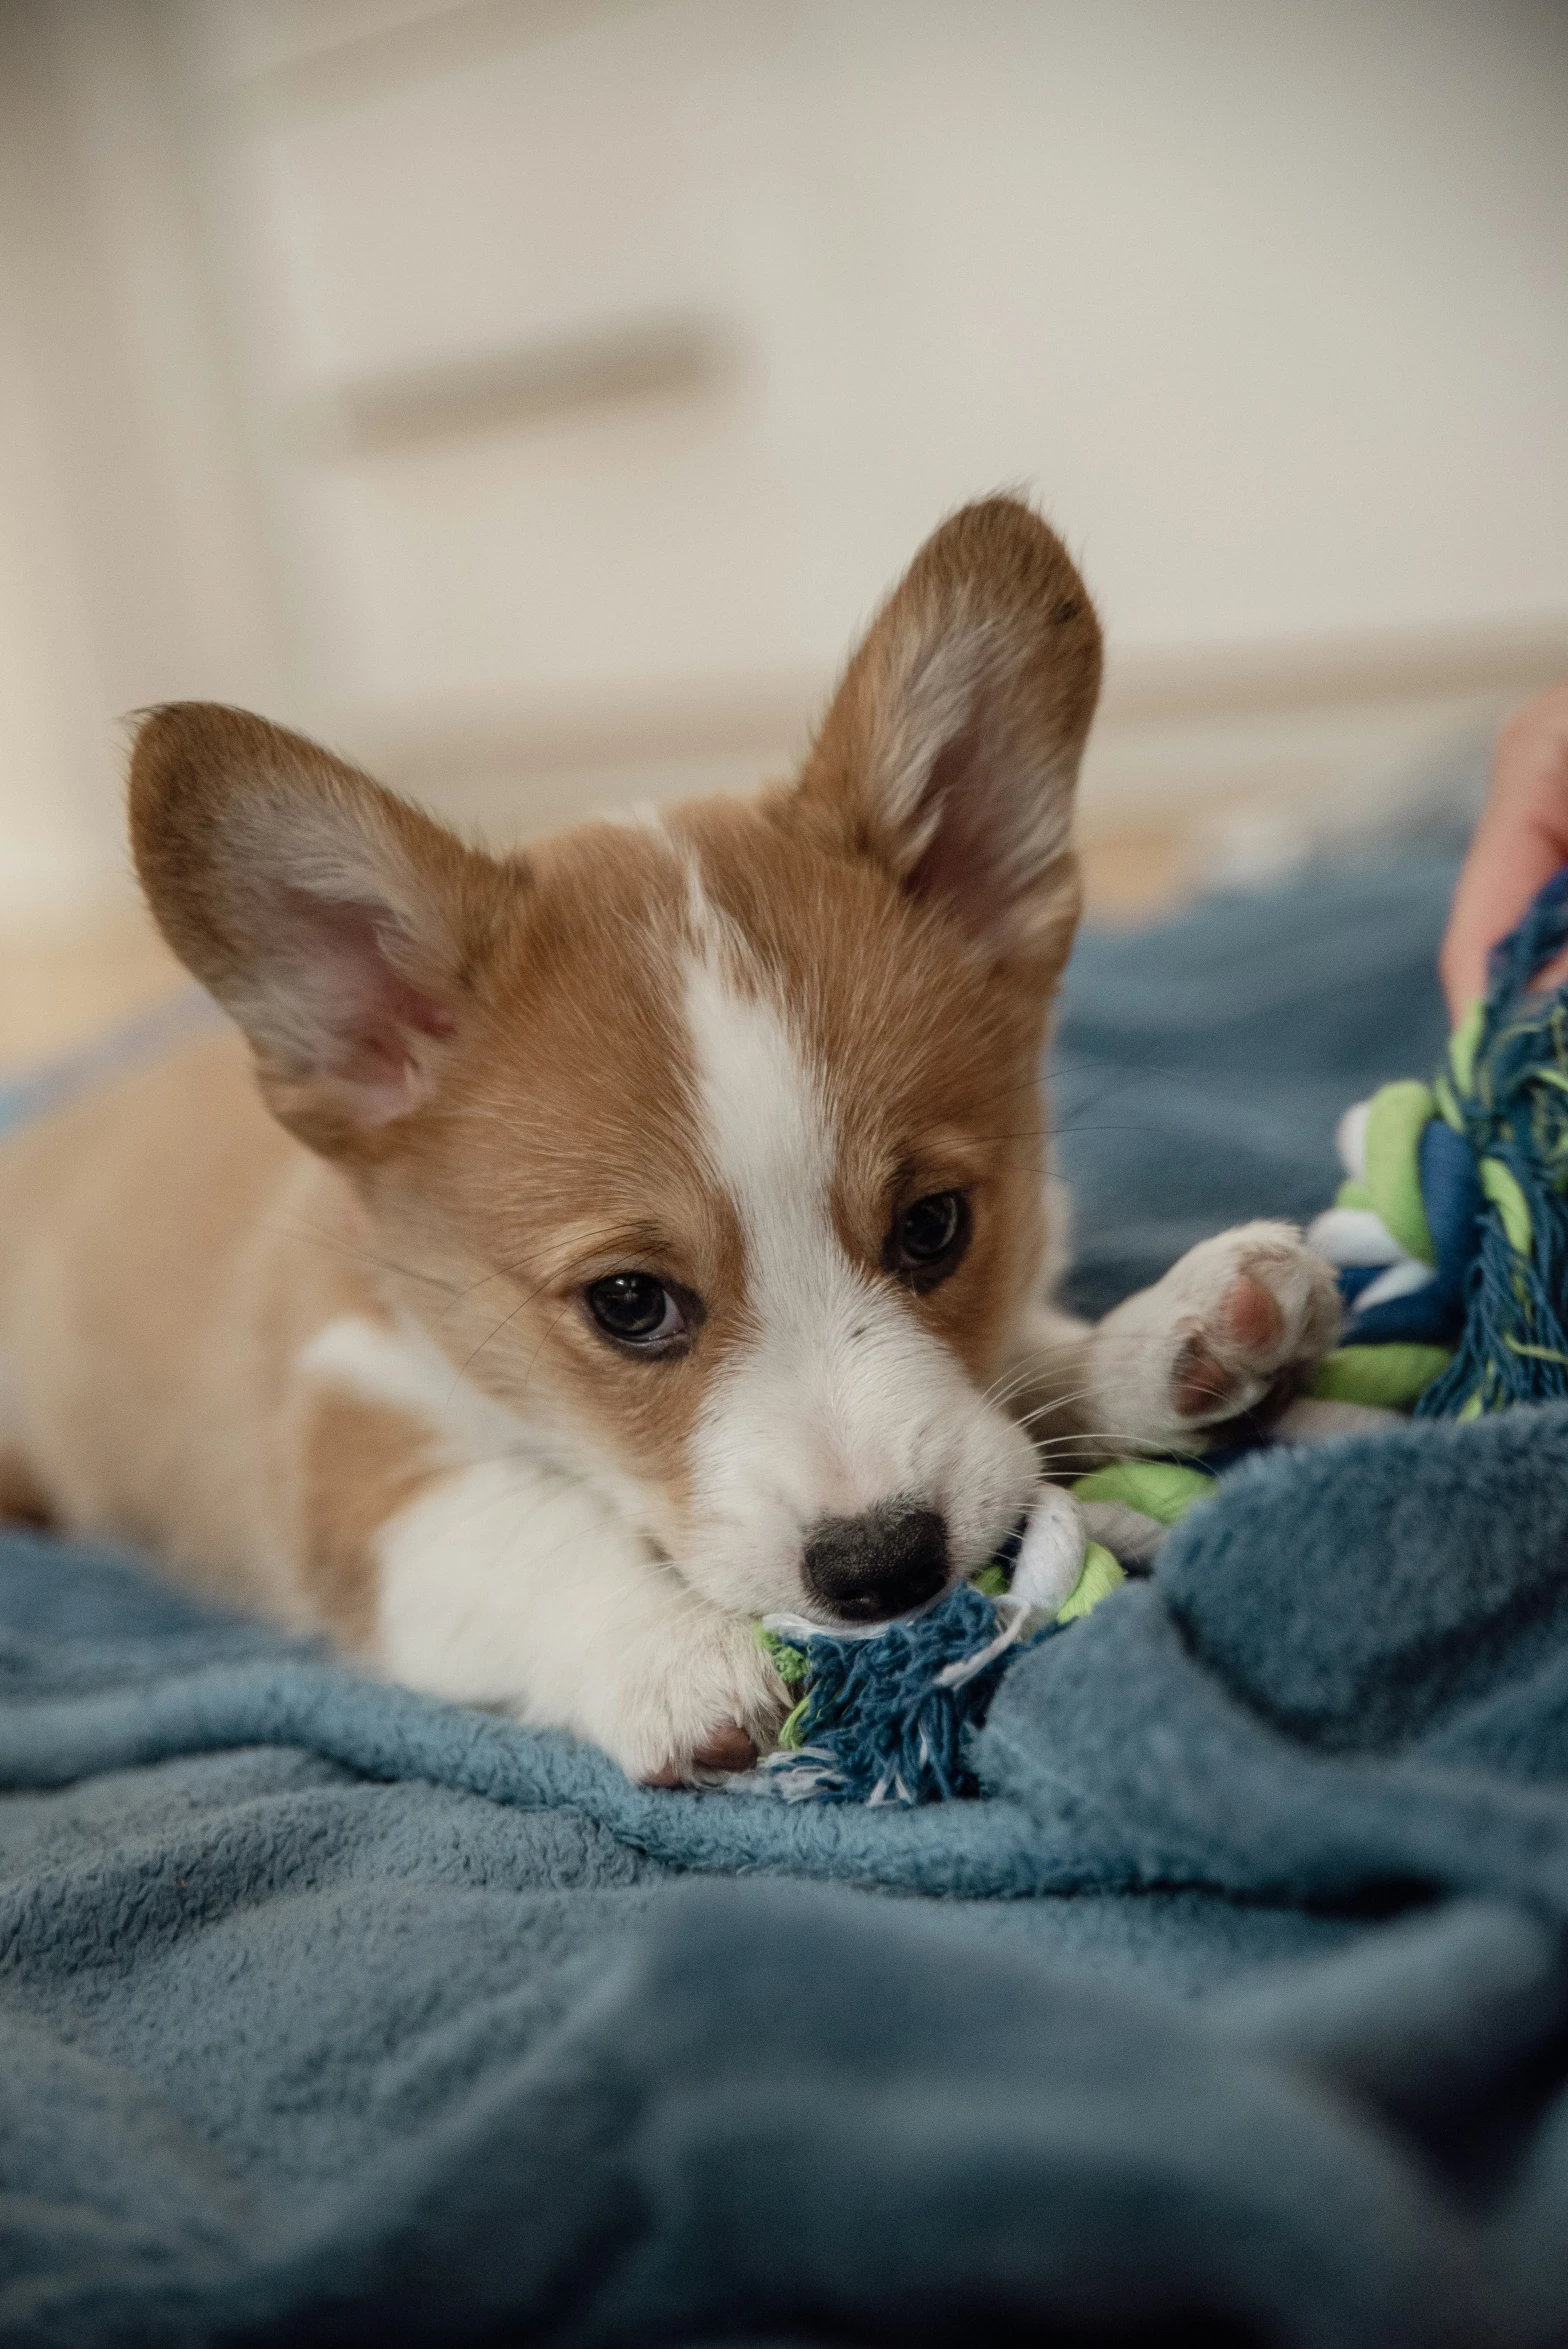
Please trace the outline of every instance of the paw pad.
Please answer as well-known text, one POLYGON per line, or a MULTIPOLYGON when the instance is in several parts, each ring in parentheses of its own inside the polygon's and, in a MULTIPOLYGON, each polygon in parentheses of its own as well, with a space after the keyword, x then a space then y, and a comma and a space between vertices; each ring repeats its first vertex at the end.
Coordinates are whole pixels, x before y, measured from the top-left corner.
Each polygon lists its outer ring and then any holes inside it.
POLYGON ((1221 1315, 1223 1329, 1236 1345, 1250 1355, 1271 1358, 1279 1352, 1284 1336, 1284 1315, 1279 1301, 1263 1281, 1250 1271, 1239 1274, 1226 1296, 1221 1315))

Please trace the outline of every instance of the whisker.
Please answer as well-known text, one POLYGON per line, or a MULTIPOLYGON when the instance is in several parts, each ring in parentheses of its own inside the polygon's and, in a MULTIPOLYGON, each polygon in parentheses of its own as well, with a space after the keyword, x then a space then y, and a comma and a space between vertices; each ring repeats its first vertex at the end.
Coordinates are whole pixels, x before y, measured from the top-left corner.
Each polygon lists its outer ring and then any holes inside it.
POLYGON ((324 1250, 356 1263, 454 1293, 454 1285, 440 1276, 355 1247, 335 1239, 325 1232, 307 1227, 292 1228, 275 1220, 264 1218, 260 1228, 280 1237, 324 1250))
MULTIPOLYGON (((1038 1382, 1042 1372, 1037 1365, 1020 1371, 996 1393, 988 1389, 981 1400, 999 1409, 1005 1408, 1017 1395, 1038 1382)), ((1091 1387, 1085 1386, 1063 1395, 1046 1408, 1065 1408, 1070 1402, 1082 1399, 1095 1390, 1091 1387)))
POLYGON ((1075 1404, 1089 1400, 1099 1389, 1087 1385, 1057 1396, 1027 1413, 1014 1415, 1016 1424, 1026 1427, 1032 1425, 1036 1420, 1067 1410, 1075 1404))
POLYGON ((1087 1444, 1111 1444, 1124 1451, 1144 1452, 1167 1456, 1171 1447, 1155 1439, 1135 1436, 1124 1430, 1087 1429, 1035 1440, 1037 1452, 1043 1455, 1076 1450, 1087 1444))
MULTIPOLYGON (((472 1350, 456 1373, 448 1400, 457 1393, 457 1388, 478 1356, 550 1285, 544 1282, 533 1290, 520 1297, 516 1305, 494 1325, 472 1350)), ((524 1387, 546 1339, 570 1308, 569 1302, 541 1338, 524 1379, 524 1387)))
MULTIPOLYGON (((526 1393, 536 1366, 545 1346, 549 1339, 571 1308, 571 1304, 569 1300, 542 1334, 526 1369, 519 1392, 519 1402, 526 1393)), ((484 1343, 489 1344, 488 1338, 484 1343)))

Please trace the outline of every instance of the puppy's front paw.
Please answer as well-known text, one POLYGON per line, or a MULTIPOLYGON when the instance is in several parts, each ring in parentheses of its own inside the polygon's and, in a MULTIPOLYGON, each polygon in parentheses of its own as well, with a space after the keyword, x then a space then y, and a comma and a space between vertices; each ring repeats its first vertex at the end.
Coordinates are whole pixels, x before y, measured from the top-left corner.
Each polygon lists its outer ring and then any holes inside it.
POLYGON ((1202 1425, 1253 1408, 1283 1375, 1314 1363, 1335 1344, 1342 1320, 1334 1271, 1288 1226, 1260 1223, 1238 1228, 1190 1251, 1169 1277, 1185 1291, 1184 1331, 1172 1372, 1174 1406, 1182 1421, 1202 1425))
POLYGON ((746 1621, 706 1611, 669 1629, 622 1658, 595 1734, 631 1777, 653 1786, 672 1787, 707 1784, 750 1767, 772 1744, 791 1701, 746 1621))
POLYGON ((1342 1322, 1333 1270, 1309 1248, 1293 1226, 1257 1221, 1220 1235, 1191 1249, 1155 1287, 1127 1303, 1101 1327, 1124 1374, 1130 1434, 1147 1443, 1191 1442, 1194 1432, 1252 1410, 1271 1392, 1320 1359, 1336 1342, 1342 1322))

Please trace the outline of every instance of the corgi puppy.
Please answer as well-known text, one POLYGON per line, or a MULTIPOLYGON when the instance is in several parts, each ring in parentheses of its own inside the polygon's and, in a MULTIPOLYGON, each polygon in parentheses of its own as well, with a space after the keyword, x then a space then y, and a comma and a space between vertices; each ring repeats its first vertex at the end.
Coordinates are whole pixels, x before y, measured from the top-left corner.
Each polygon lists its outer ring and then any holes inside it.
POLYGON ((388 1678, 594 1740, 640 1780, 678 1784, 746 1765, 771 1742, 787 1702, 751 1626, 772 1611, 864 1626, 919 1608, 988 1559, 1027 1507, 1049 1462, 1182 1446, 1266 1396, 1335 1342, 1334 1277, 1287 1225, 1257 1224, 1208 1242, 1094 1328, 1050 1306, 1043 1048, 1080 904, 1071 804, 1102 665, 1095 610, 1061 542, 1024 504, 999 498, 964 509, 929 540, 855 652, 797 781, 580 829, 520 855, 485 855, 320 748, 244 712, 194 703, 157 709, 140 728, 129 781, 135 863, 163 935, 236 1025, 22 1133, 0 1157, 0 1504, 149 1551, 207 1591, 333 1638, 388 1678))

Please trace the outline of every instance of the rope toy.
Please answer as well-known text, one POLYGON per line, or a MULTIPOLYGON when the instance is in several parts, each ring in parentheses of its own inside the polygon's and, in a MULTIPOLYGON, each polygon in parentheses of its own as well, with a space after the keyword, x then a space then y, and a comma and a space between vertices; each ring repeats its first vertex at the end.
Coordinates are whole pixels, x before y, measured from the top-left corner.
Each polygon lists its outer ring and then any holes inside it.
POLYGON ((774 1752, 760 1766, 768 1789, 789 1799, 912 1805, 979 1793, 966 1753, 969 1734, 982 1723, 1004 1672, 1017 1656, 1087 1614, 1125 1578, 1122 1566, 1108 1550, 1089 1539, 1079 1499, 1062 1487, 1045 1487, 1024 1522, 991 1564, 923 1612, 865 1632, 828 1632, 797 1617, 769 1617, 756 1634, 795 1700, 774 1752))
POLYGON ((1511 1404, 1568 1397, 1568 986, 1532 996, 1530 980, 1568 939, 1568 868, 1541 890, 1517 928, 1492 951, 1486 997, 1476 1002, 1451 1039, 1447 1069, 1431 1084, 1393 1083, 1345 1114, 1336 1139, 1347 1176, 1334 1205, 1310 1227, 1307 1240, 1337 1268, 1348 1320, 1344 1345, 1321 1366, 1311 1391, 1324 1398, 1413 1409, 1416 1416, 1469 1419, 1511 1404))

